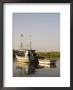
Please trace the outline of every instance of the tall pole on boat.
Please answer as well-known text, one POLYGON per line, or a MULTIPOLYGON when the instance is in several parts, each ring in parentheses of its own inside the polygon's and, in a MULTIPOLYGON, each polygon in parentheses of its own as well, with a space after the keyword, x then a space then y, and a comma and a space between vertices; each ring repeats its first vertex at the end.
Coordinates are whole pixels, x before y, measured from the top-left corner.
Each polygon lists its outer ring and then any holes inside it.
POLYGON ((31 35, 30 33, 29 38, 30 40, 29 45, 30 51, 32 49, 31 42, 31 35))
POLYGON ((23 34, 21 34, 21 41, 20 50, 23 50, 23 43, 22 42, 23 34))

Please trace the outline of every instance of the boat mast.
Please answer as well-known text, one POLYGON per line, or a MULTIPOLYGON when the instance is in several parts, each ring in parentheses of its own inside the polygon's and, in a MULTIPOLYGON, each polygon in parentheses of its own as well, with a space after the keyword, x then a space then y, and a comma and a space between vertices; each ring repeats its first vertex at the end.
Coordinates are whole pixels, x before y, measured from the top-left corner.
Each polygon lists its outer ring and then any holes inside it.
POLYGON ((29 46, 30 50, 32 50, 31 41, 31 33, 29 36, 30 41, 29 42, 29 46))
POLYGON ((20 49, 18 50, 23 50, 23 43, 22 42, 23 34, 21 34, 21 40, 20 49))

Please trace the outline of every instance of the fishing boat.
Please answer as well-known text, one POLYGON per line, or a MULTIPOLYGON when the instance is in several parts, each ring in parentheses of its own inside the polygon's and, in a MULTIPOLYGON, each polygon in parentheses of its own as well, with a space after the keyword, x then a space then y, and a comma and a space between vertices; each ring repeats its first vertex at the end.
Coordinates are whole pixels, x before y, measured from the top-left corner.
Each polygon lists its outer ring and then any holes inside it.
POLYGON ((22 62, 24 63, 29 62, 28 51, 26 51, 25 56, 17 55, 16 56, 17 61, 22 62))
POLYGON ((25 50, 27 49, 24 49, 22 41, 23 35, 22 33, 21 35, 21 42, 20 47, 17 54, 16 55, 16 60, 20 62, 29 62, 29 59, 27 55, 28 53, 29 52, 25 50))
MULTIPOLYGON (((28 48, 26 49, 23 48, 23 44, 21 40, 20 50, 19 48, 18 54, 16 54, 16 57, 17 61, 25 63, 31 63, 36 62, 34 63, 38 64, 38 59, 35 52, 37 50, 32 50, 31 41, 29 43, 29 50, 28 48)), ((22 33, 21 36, 22 37, 23 37, 22 33)))
POLYGON ((16 55, 16 57, 17 61, 24 62, 24 63, 27 62, 36 62, 36 58, 37 57, 33 56, 33 51, 35 54, 35 50, 26 50, 25 55, 24 56, 20 55, 16 55))

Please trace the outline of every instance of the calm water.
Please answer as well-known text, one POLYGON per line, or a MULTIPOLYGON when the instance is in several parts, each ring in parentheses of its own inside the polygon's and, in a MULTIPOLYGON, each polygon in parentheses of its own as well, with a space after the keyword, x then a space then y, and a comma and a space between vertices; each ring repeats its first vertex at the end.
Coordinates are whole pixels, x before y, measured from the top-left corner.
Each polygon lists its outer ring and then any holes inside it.
POLYGON ((24 67, 25 68, 20 68, 16 66, 16 62, 14 59, 13 66, 13 76, 16 77, 59 77, 60 75, 60 60, 57 60, 55 66, 54 64, 51 68, 48 64, 48 67, 42 66, 39 65, 38 68, 35 68, 34 65, 25 64, 24 67))

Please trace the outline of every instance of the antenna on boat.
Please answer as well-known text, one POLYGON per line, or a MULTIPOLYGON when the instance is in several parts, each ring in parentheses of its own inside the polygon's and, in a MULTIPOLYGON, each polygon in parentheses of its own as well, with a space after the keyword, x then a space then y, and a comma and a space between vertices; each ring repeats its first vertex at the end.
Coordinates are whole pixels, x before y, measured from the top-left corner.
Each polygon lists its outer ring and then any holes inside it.
POLYGON ((28 50, 28 42, 26 45, 26 50, 28 50))
POLYGON ((22 42, 23 34, 21 34, 21 42, 19 50, 23 50, 23 43, 22 42))
POLYGON ((29 40, 29 45, 30 51, 32 49, 31 42, 31 33, 29 36, 30 42, 29 40))

